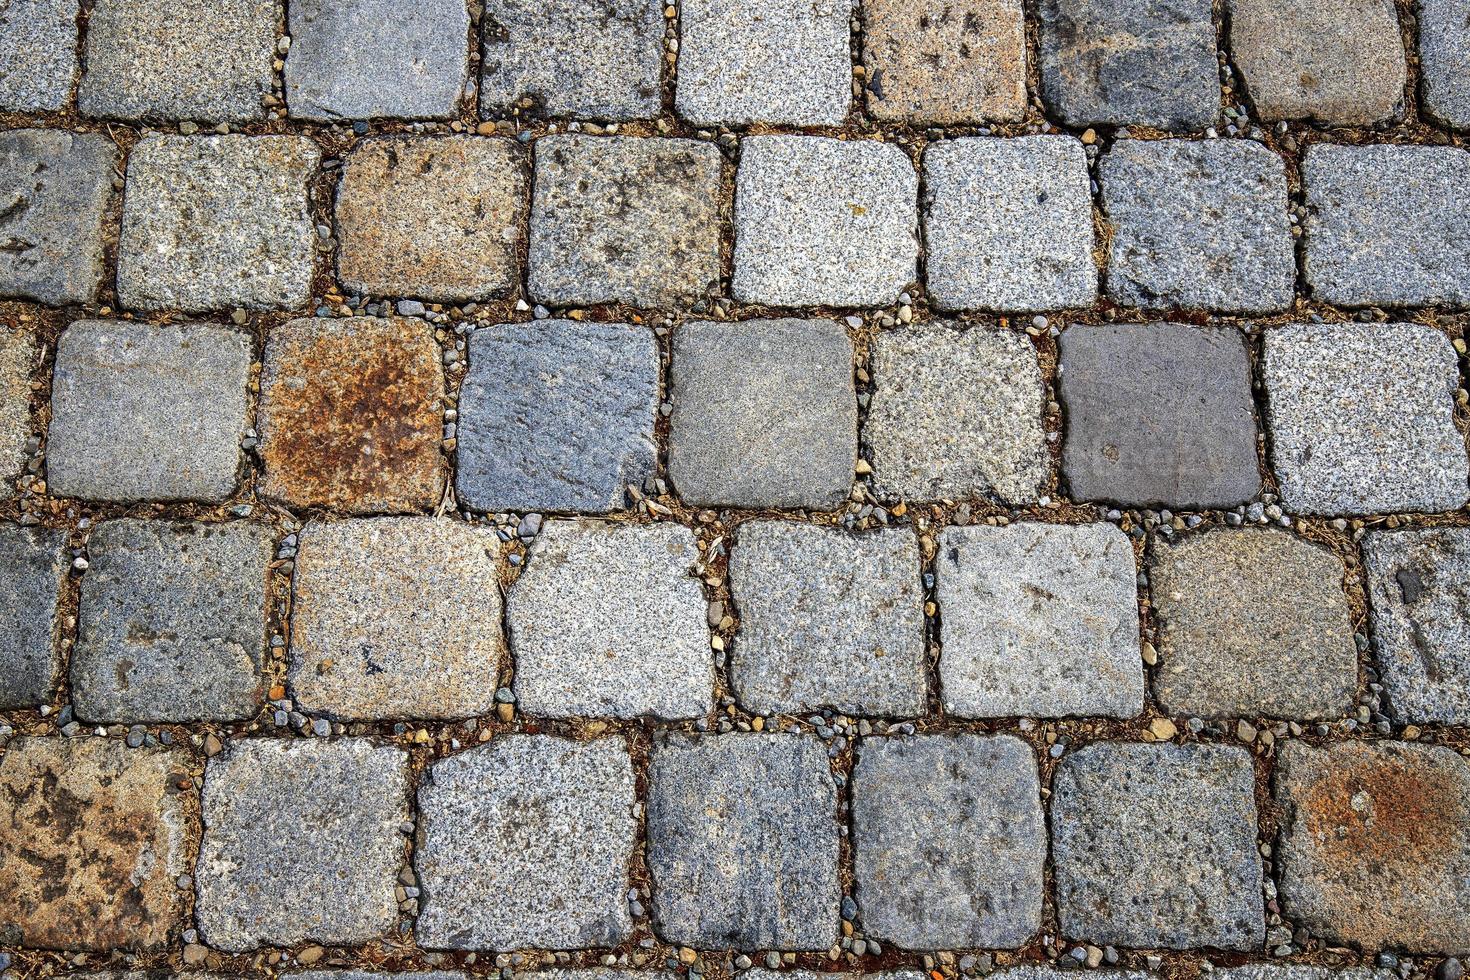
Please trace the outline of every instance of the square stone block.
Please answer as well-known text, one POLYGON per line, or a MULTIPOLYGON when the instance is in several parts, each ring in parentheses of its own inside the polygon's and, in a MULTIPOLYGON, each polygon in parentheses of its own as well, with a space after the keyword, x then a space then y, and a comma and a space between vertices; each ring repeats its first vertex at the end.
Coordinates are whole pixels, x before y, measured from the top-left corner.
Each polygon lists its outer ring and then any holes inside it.
POLYGON ((266 470, 258 488, 264 497, 296 507, 321 507, 360 513, 427 511, 442 500, 446 466, 441 450, 444 389, 442 353, 429 326, 421 319, 301 318, 273 328, 267 336, 260 386, 258 453, 266 470))
POLYGON ((431 948, 510 950, 524 948, 576 949, 617 946, 631 935, 628 865, 636 844, 635 787, 631 759, 620 737, 581 743, 545 735, 507 735, 489 744, 436 763, 419 791, 420 822, 414 863, 426 898, 415 928, 420 943, 431 948))
POLYGON ((72 323, 59 339, 52 385, 52 414, 47 445, 47 472, 50 491, 57 495, 109 501, 181 500, 220 501, 232 494, 237 486, 241 439, 246 427, 246 389, 252 357, 250 336, 228 327, 198 323, 168 324, 86 320, 72 323))
POLYGON ((57 609, 61 582, 69 562, 66 535, 61 531, 25 528, 6 524, 0 526, 0 711, 38 706, 49 701, 59 663, 56 648, 57 609))
POLYGON ((1428 116, 1444 125, 1460 129, 1470 129, 1470 24, 1460 0, 1417 0, 1421 107, 1428 116))
POLYGON ((917 277, 917 175, 909 158, 895 145, 870 141, 848 141, 808 136, 754 136, 743 141, 736 183, 733 295, 742 302, 783 306, 878 306, 890 304, 917 277))
POLYGON ((146 136, 130 153, 118 258, 117 289, 120 304, 134 309, 203 311, 236 307, 252 309, 296 308, 306 304, 313 276, 316 234, 307 206, 306 186, 321 158, 316 145, 304 137, 231 135, 203 137, 146 136))
POLYGON ((854 479, 857 449, 857 410, 851 341, 841 326, 829 320, 746 320, 738 323, 692 322, 681 324, 674 334, 670 389, 671 405, 668 472, 678 494, 690 505, 834 510, 846 500, 854 479))
POLYGON ((77 73, 77 30, 78 0, 11 0, 0 18, 0 97, 0 111, 30 113, 62 110, 68 102, 77 73))
POLYGON ((31 376, 39 360, 40 350, 35 336, 27 331, 0 328, 0 501, 15 495, 12 480, 20 475, 25 468, 29 454, 27 448, 34 433, 41 431, 33 423, 31 412, 31 376))

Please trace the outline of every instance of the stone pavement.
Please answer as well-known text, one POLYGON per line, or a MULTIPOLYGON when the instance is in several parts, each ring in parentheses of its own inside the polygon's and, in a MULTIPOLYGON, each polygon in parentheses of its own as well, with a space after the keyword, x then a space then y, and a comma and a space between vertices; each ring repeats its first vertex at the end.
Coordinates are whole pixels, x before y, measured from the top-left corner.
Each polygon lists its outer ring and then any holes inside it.
POLYGON ((1470 948, 1470 363, 1470 7, 1450 0, 0 0, 0 980, 962 980, 1065 980, 1462 980, 1470 948))

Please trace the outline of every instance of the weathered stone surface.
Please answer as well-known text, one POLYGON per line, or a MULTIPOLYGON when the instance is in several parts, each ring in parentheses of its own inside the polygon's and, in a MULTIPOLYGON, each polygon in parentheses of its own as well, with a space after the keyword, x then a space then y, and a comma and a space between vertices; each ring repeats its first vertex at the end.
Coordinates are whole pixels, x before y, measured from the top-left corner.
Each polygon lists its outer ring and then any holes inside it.
POLYGON ((281 0, 215 0, 202 4, 194 0, 96 0, 90 8, 85 41, 84 69, 78 93, 81 114, 110 119, 195 119, 213 122, 242 122, 264 118, 263 96, 270 92, 281 0))
POLYGON ((658 934, 668 942, 703 948, 824 950, 836 941, 839 909, 837 796, 823 744, 812 735, 782 734, 667 735, 654 743, 649 776, 647 861, 653 880, 653 914, 658 934))
MULTIPOLYGON (((997 980, 1067 980, 1070 971, 1048 966, 1016 966, 998 970, 990 975, 997 980)), ((1142 971, 1127 971, 1102 969, 1088 973, 1102 980, 1149 980, 1156 975, 1142 971)))
POLYGON ((1352 710, 1357 687, 1357 656, 1343 583, 1346 572, 1342 560, 1330 551, 1281 531, 1265 529, 1223 529, 1187 537, 1173 545, 1156 540, 1149 578, 1162 660, 1154 675, 1154 693, 1165 713, 1211 718, 1261 715, 1295 719, 1339 718, 1352 710))
POLYGON ((338 273, 347 290, 369 295, 408 296, 434 301, 479 300, 507 293, 519 282, 519 249, 528 182, 523 152, 511 140, 450 136, 416 138, 391 137, 364 141, 346 155, 337 194, 335 215, 339 240, 338 273))
POLYGON ((1234 950, 1259 950, 1265 938, 1261 859, 1258 851, 1253 769, 1247 752, 1232 746, 1104 742, 1088 746, 1064 758, 1053 778, 1051 821, 1059 924, 1063 935, 1135 947, 1181 949, 1203 946, 1234 950))
POLYGON ((96 297, 103 274, 103 228, 106 212, 113 198, 112 179, 118 149, 107 136, 38 129, 0 132, 0 295, 27 298, 54 306, 90 302, 96 297))
POLYGON ((55 644, 57 607, 61 580, 67 565, 66 538, 62 532, 0 525, 0 711, 40 705, 49 699, 58 665, 55 644))
POLYGON ((850 17, 853 8, 848 0, 812 0, 808 3, 789 3, 770 0, 685 0, 680 6, 680 45, 677 66, 676 110, 683 119, 696 125, 765 123, 799 125, 839 125, 845 121, 851 100, 850 17))
POLYGON ((1081 143, 1071 137, 1043 135, 1008 138, 966 138, 932 143, 924 153, 924 223, 927 248, 927 287, 930 300, 940 309, 1036 310, 1091 306, 1096 301, 1098 274, 1093 254, 1094 238, 1091 194, 1087 160, 1081 143))
POLYGON ((241 438, 246 425, 246 387, 251 361, 251 341, 246 333, 213 324, 191 323, 167 325, 86 319, 72 324, 60 336, 52 384, 52 414, 47 445, 47 470, 50 489, 54 494, 97 500, 223 500, 236 488, 241 438))
POLYGON ((1386 693, 1388 710, 1398 721, 1408 723, 1433 722, 1460 725, 1470 724, 1470 634, 1465 627, 1464 610, 1470 607, 1470 528, 1441 527, 1394 531, 1371 530, 1363 540, 1376 663, 1386 693))
POLYGON ((196 874, 195 917, 203 942, 217 949, 238 953, 261 945, 290 946, 309 940, 330 945, 348 945, 373 939, 393 926, 397 911, 394 889, 405 857, 399 825, 408 818, 408 766, 405 752, 354 738, 333 741, 262 739, 236 740, 224 753, 208 760, 203 791, 204 830, 196 874))
POLYGON ((743 140, 736 183, 733 294, 739 301, 783 306, 875 306, 893 303, 899 292, 916 279, 918 179, 911 160, 895 145, 870 141, 846 141, 812 136, 756 136, 743 140))
POLYGON ((436 763, 419 792, 420 818, 414 864, 427 899, 416 924, 416 936, 426 947, 460 949, 577 948, 617 946, 631 935, 628 864, 636 839, 634 776, 629 755, 620 737, 581 743, 545 735, 508 735, 490 744, 436 763))
POLYGON ((305 137, 232 135, 203 137, 152 136, 141 140, 130 154, 124 202, 117 282, 119 301, 125 306, 143 310, 174 309, 198 311, 235 307, 254 309, 295 308, 306 303, 312 277, 316 238, 306 199, 306 182, 320 161, 320 151, 305 137))
POLYGON ((258 453, 266 470, 258 488, 263 496, 299 507, 325 507, 359 513, 421 511, 434 507, 442 498, 446 466, 440 449, 444 387, 441 351, 428 325, 419 319, 301 318, 273 328, 267 337, 260 386, 258 453))
POLYGON ((1213 124, 1219 112, 1220 94, 1212 0, 1040 0, 1037 9, 1042 100, 1055 116, 1068 125, 1145 125, 1168 130, 1198 130, 1213 124))
POLYGON ((501 115, 521 106, 552 117, 566 116, 614 120, 649 118, 659 114, 664 23, 661 0, 559 0, 550 4, 533 0, 489 0, 482 21, 482 58, 479 103, 482 116, 501 115))
POLYGON ((21 474, 28 456, 27 445, 34 432, 40 430, 32 423, 30 379, 38 361, 39 349, 35 336, 26 331, 0 328, 0 501, 14 494, 12 480, 21 474))
POLYGON ((88 540, 89 569, 82 580, 77 643, 69 662, 75 715, 87 721, 105 723, 178 722, 250 718, 260 706, 268 600, 267 571, 277 533, 267 525, 241 522, 175 525, 164 522, 127 519, 100 524, 88 540))
POLYGON ((1405 54, 1393 0, 1229 0, 1231 52, 1258 116, 1263 119, 1308 119, 1328 125, 1367 126, 1397 114, 1401 107, 1406 76, 1405 54))
POLYGON ((915 950, 1022 946, 1041 926, 1047 838, 1035 758, 1029 745, 1011 736, 986 737, 965 734, 868 739, 862 741, 853 775, 853 813, 856 891, 865 934, 915 950))
POLYGON ((1074 499, 1113 501, 1128 505, 1160 505, 1182 508, 1232 507, 1256 495, 1260 487, 1249 361, 1244 339, 1235 328, 1204 328, 1175 323, 1076 325, 1064 332, 1060 341, 1060 392, 1066 421, 1062 470, 1074 499))
POLYGON ((559 305, 622 302, 649 308, 688 305, 720 278, 721 155, 715 145, 689 140, 558 135, 536 141, 534 190, 530 226, 528 291, 539 301, 559 305))
POLYGON ((299 706, 346 718, 382 719, 464 717, 491 713, 504 649, 500 628, 502 601, 496 572, 501 543, 492 530, 438 518, 366 518, 309 524, 301 531, 293 587, 290 688, 299 706))
POLYGON ((1417 5, 1422 107, 1428 115, 1446 125, 1462 129, 1470 127, 1470 23, 1459 0, 1418 0, 1417 5))
POLYGON ((186 872, 197 821, 177 781, 188 783, 190 760, 183 752, 130 750, 122 741, 93 738, 19 737, 10 742, 0 764, 0 889, 7 897, 6 921, 0 924, 0 944, 41 948, 107 951, 114 948, 147 949, 163 946, 181 921, 185 903, 175 879, 186 872))
POLYGON ((1321 748, 1290 741, 1279 750, 1274 793, 1286 812, 1277 851, 1283 912, 1318 937, 1371 949, 1388 947, 1410 953, 1459 952, 1470 949, 1470 766, 1450 748, 1394 742, 1344 742, 1321 748))
POLYGON ((921 972, 905 970, 873 973, 856 971, 844 972, 831 972, 784 968, 779 971, 757 967, 739 974, 741 980, 923 980, 928 975, 921 972))
POLYGON ((1217 980, 1391 980, 1396 974, 1388 970, 1364 968, 1335 969, 1301 964, 1283 964, 1259 963, 1230 968, 1218 968, 1212 973, 1217 980))
POLYGON ((293 0, 287 5, 291 43, 284 70, 286 101, 291 118, 323 121, 375 118, 445 119, 456 116, 467 78, 469 14, 463 0, 420 0, 403 6, 390 0, 293 0))
POLYGON ((0 14, 0 111, 32 113, 62 109, 68 101, 77 72, 77 28, 78 0, 12 0, 0 14))
POLYGON ((1143 674, 1139 651, 1136 570, 1131 544, 1120 530, 1109 524, 1070 526, 1015 522, 1005 527, 950 527, 940 533, 936 570, 938 603, 943 618, 939 669, 946 710, 961 717, 1059 717, 1071 715, 1134 717, 1143 709, 1143 674))
POLYGON ((881 332, 871 343, 869 369, 874 385, 862 434, 874 472, 873 485, 879 498, 924 501, 984 496, 1015 504, 1036 500, 1046 485, 1050 457, 1042 424, 1044 399, 1042 375, 1034 346, 1023 333, 976 326, 959 332, 951 323, 934 322, 881 332))
POLYGON ((731 685, 742 706, 756 714, 797 713, 827 707, 851 714, 912 716, 924 713, 926 702, 924 620, 918 542, 909 530, 895 529, 855 535, 834 529, 776 521, 742 523, 729 559, 730 594, 740 617, 740 628, 730 656, 731 685))
POLYGON ((1463 435, 1454 422, 1454 399, 1459 380, 1455 354, 1447 337, 1432 327, 1409 323, 1361 324, 1289 324, 1265 333, 1263 369, 1267 399, 1265 415, 1283 506, 1297 513, 1334 514, 1453 510, 1466 503, 1470 470, 1463 435))
POLYGON ((1127 140, 1116 142, 1100 163, 1103 209, 1113 231, 1108 254, 1108 294, 1118 304, 1155 309, 1179 307, 1238 313, 1265 313, 1285 309, 1292 304, 1296 269, 1293 240, 1289 223, 1285 167, 1279 155, 1259 144, 1242 140, 1127 140))
POLYGON ((1318 143, 1307 149, 1303 170, 1307 206, 1304 272, 1315 299, 1346 306, 1470 306, 1470 152, 1456 147, 1395 145, 1340 146, 1318 143))
POLYGON ((656 339, 648 328, 631 324, 546 320, 481 327, 469 338, 469 371, 463 382, 459 401, 457 495, 460 505, 486 511, 606 512, 623 509, 627 502, 627 486, 641 487, 656 469, 655 420, 659 404, 660 356, 656 339))
POLYGON ((620 525, 601 522, 550 520, 544 525, 507 600, 509 637, 516 664, 514 686, 520 708, 531 715, 684 718, 704 714, 712 708, 714 678, 703 592, 691 569, 700 556, 692 532, 674 524, 620 525))
MULTIPOLYGON (((280 976, 293 980, 467 980, 467 973, 455 970, 416 970, 405 972, 386 972, 363 970, 350 970, 326 969, 283 972, 280 976)), ((544 972, 537 975, 544 978, 544 972)))
POLYGON ((834 509, 846 499, 853 482, 857 450, 857 408, 852 366, 853 348, 843 328, 830 320, 747 320, 737 323, 693 322, 681 324, 674 335, 670 388, 672 404, 668 472, 681 499, 695 506, 714 506, 834 509))

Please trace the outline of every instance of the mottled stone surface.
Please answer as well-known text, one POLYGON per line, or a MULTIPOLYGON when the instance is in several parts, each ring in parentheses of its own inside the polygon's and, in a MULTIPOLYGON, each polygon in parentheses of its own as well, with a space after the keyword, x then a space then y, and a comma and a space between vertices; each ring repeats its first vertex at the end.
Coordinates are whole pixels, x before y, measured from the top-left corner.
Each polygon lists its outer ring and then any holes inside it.
POLYGON ((203 943, 223 951, 245 951, 261 946, 293 946, 308 940, 329 945, 348 945, 367 941, 389 930, 398 916, 394 890, 405 857, 399 825, 409 817, 407 754, 357 737, 333 741, 256 738, 236 741, 207 764, 203 794, 204 830, 196 872, 195 918, 203 943))
POLYGON ((1176 949, 1206 946, 1232 950, 1259 950, 1265 938, 1261 859, 1258 850, 1252 757, 1234 746, 1102 742, 1065 756, 1053 778, 1051 820, 1058 915, 1062 935, 1123 946, 1176 949))
POLYGON ((0 13, 0 111, 29 113, 58 110, 68 102, 77 73, 77 28, 78 0, 11 0, 0 13))
POLYGON ((924 151, 924 224, 927 253, 926 283, 930 300, 941 309, 1033 310, 1091 306, 1097 298, 1098 274, 1095 260, 1092 203, 1087 160, 1081 143, 1071 137, 1043 135, 1008 138, 966 138, 933 143, 924 151))
POLYGON ((1042 424, 1044 404, 1042 377, 1035 347, 1023 333, 976 326, 961 332, 943 321, 880 332, 869 349, 869 369, 874 386, 862 435, 874 471, 872 482, 879 499, 929 500, 986 497, 1014 504, 1036 500, 1046 485, 1050 457, 1042 424))
POLYGON ((0 524, 0 711, 39 705, 48 701, 58 666, 55 644, 57 611, 61 580, 67 566, 66 537, 61 531, 29 529, 0 524))
POLYGON ((1259 963, 1230 968, 1217 968, 1213 973, 1216 980, 1391 980, 1396 975, 1388 970, 1363 967, 1337 970, 1332 968, 1299 964, 1283 964, 1259 963))
POLYGON ((446 465, 440 450, 444 388, 442 353, 429 325, 419 319, 302 318, 274 327, 267 336, 256 420, 260 438, 258 450, 265 471, 258 490, 267 498, 298 507, 323 507, 358 513, 424 511, 438 505, 443 493, 446 465))
POLYGON ((191 323, 164 325, 115 321, 85 320, 72 323, 59 338, 52 385, 52 414, 47 445, 47 474, 52 494, 111 501, 168 500, 221 501, 236 488, 241 438, 246 426, 246 385, 251 362, 251 339, 244 332, 213 324, 191 323))
POLYGON ((863 739, 852 779, 856 891, 865 935, 916 950, 1018 947, 1041 927, 1047 838, 1035 757, 1027 743, 1010 736, 961 735, 863 739))
POLYGON ((295 308, 307 302, 314 265, 316 235, 307 209, 306 184, 320 161, 320 150, 306 137, 229 135, 202 137, 151 136, 143 139, 130 151, 116 282, 120 304, 142 310, 175 309, 198 311, 235 307, 252 309, 295 308))
POLYGON ((469 338, 469 371, 463 382, 459 399, 457 493, 460 504, 484 511, 606 512, 625 508, 628 486, 640 488, 656 469, 655 420, 659 404, 660 356, 655 336, 647 327, 633 324, 546 320, 481 327, 469 338))
POLYGON ((101 523, 88 539, 89 568, 82 580, 78 636, 70 667, 75 715, 87 721, 105 723, 177 722, 250 718, 260 706, 268 600, 267 569, 278 533, 268 525, 242 522, 176 525, 158 521, 127 519, 101 523))
POLYGON ((514 141, 463 136, 391 138, 366 140, 346 155, 337 192, 335 214, 339 244, 337 265, 340 279, 347 289, 367 295, 408 296, 433 301, 479 300, 507 293, 520 281, 519 253, 529 180, 524 153, 514 141))
POLYGON ((914 716, 924 712, 926 697, 923 599, 918 541, 908 530, 898 529, 855 535, 834 529, 777 521, 740 524, 729 560, 730 595, 741 622, 731 653, 730 682, 742 706, 756 714, 799 713, 826 707, 861 716, 914 716))
POLYGON ((188 780, 191 759, 180 750, 148 751, 127 748, 120 739, 70 738, 52 737, 16 737, 0 760, 0 889, 8 898, 9 909, 0 927, 0 944, 103 951, 119 947, 150 949, 163 946, 180 925, 186 903, 175 879, 186 872, 198 821, 177 780, 188 780))
POLYGON ((1470 20, 1460 0, 1418 0, 1417 5, 1422 107, 1429 116, 1447 125, 1462 129, 1470 128, 1470 20))
POLYGON ((1286 812, 1277 850, 1283 911, 1318 937, 1371 949, 1388 947, 1410 953, 1464 952, 1470 945, 1470 765, 1450 748, 1384 741, 1375 743, 1345 742, 1321 748, 1290 741, 1280 749, 1274 784, 1275 796, 1286 812))
POLYGON ((1073 499, 1188 508, 1232 507, 1255 496, 1260 486, 1249 360, 1243 336, 1234 328, 1204 328, 1175 323, 1075 325, 1064 332, 1060 341, 1060 394, 1066 420, 1061 468, 1073 499))
POLYGON ((936 562, 937 598, 943 619, 939 670, 946 710, 961 717, 1059 717, 1071 715, 1134 717, 1143 709, 1143 675, 1139 652, 1136 571, 1132 548, 1125 535, 1111 524, 1067 526, 1017 522, 1004 527, 950 527, 940 532, 936 562))
POLYGON ((692 302, 720 279, 721 156, 715 145, 688 140, 560 135, 537 140, 530 235, 528 284, 531 296, 545 303, 559 305, 622 302, 645 307, 683 306, 692 302))
POLYGON ((533 715, 683 718, 704 714, 712 708, 714 676, 703 592, 691 569, 700 556, 692 532, 675 524, 619 525, 599 521, 547 521, 530 549, 525 568, 510 590, 507 602, 509 637, 516 664, 514 687, 520 709, 533 715))
POLYGON ((27 444, 39 427, 33 425, 31 413, 31 375, 39 359, 40 348, 34 335, 27 331, 0 328, 0 501, 10 497, 14 491, 12 480, 21 474, 28 458, 27 444))
POLYGON ((404 972, 386 972, 363 970, 339 969, 321 969, 284 972, 280 975, 291 980, 466 980, 467 975, 461 971, 451 970, 416 970, 404 972))
POLYGON ((1327 549, 1276 529, 1222 529, 1186 537, 1172 545, 1159 539, 1154 546, 1150 578, 1161 662, 1154 674, 1154 693, 1165 713, 1211 718, 1261 715, 1289 719, 1339 718, 1352 709, 1357 688, 1358 666, 1347 599, 1343 590, 1346 570, 1341 559, 1327 549))
POLYGON ((812 136, 757 136, 743 140, 736 182, 733 294, 739 301, 784 306, 874 306, 894 303, 899 292, 916 279, 918 178, 911 161, 897 146, 873 141, 846 141, 812 136))
POLYGON ((1266 393, 1266 421, 1284 508, 1298 513, 1337 514, 1453 510, 1466 503, 1470 473, 1463 435, 1454 422, 1454 396, 1459 383, 1456 355, 1446 335, 1430 327, 1416 324, 1290 324, 1265 333, 1263 371, 1266 393))
POLYGON ((500 628, 502 603, 496 568, 501 543, 492 530, 438 518, 367 518, 309 524, 301 531, 294 579, 289 681, 293 696, 304 709, 346 718, 455 718, 492 713, 499 669, 505 653, 500 628))
POLYGON ((426 947, 460 949, 579 948, 617 946, 633 931, 628 902, 628 863, 636 842, 634 778, 630 757, 620 737, 584 743, 543 735, 509 735, 436 764, 419 792, 420 818, 414 864, 426 897, 416 925, 416 937, 426 947))
POLYGON ((846 499, 853 482, 857 450, 857 408, 852 366, 853 348, 843 328, 830 320, 747 320, 737 323, 689 322, 680 325, 674 335, 669 397, 672 402, 668 474, 682 500, 695 506, 717 506, 834 509, 846 499))
POLYGON ((653 913, 656 930, 665 941, 701 948, 824 950, 837 941, 839 908, 837 796, 824 745, 812 735, 780 734, 667 735, 654 743, 648 780, 647 861, 653 880, 653 913))

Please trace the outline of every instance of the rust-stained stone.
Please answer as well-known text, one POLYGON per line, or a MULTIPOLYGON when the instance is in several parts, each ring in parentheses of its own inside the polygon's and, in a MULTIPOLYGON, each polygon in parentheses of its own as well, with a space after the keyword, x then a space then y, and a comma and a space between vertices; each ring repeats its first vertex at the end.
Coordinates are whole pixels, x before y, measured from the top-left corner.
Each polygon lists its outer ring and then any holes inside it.
POLYGON ((130 749, 119 740, 24 737, 14 739, 0 762, 0 896, 4 896, 4 921, 0 923, 0 945, 71 949, 151 948, 164 944, 180 921, 183 901, 175 879, 188 871, 197 820, 178 785, 181 780, 189 787, 188 758, 181 752, 130 749))
POLYGON ((271 499, 297 507, 322 507, 358 513, 425 511, 440 502, 446 472, 440 449, 444 384, 440 350, 426 324, 419 320, 362 318, 342 319, 312 318, 294 320, 274 329, 266 341, 259 410, 260 454, 265 470, 259 492, 271 499))

